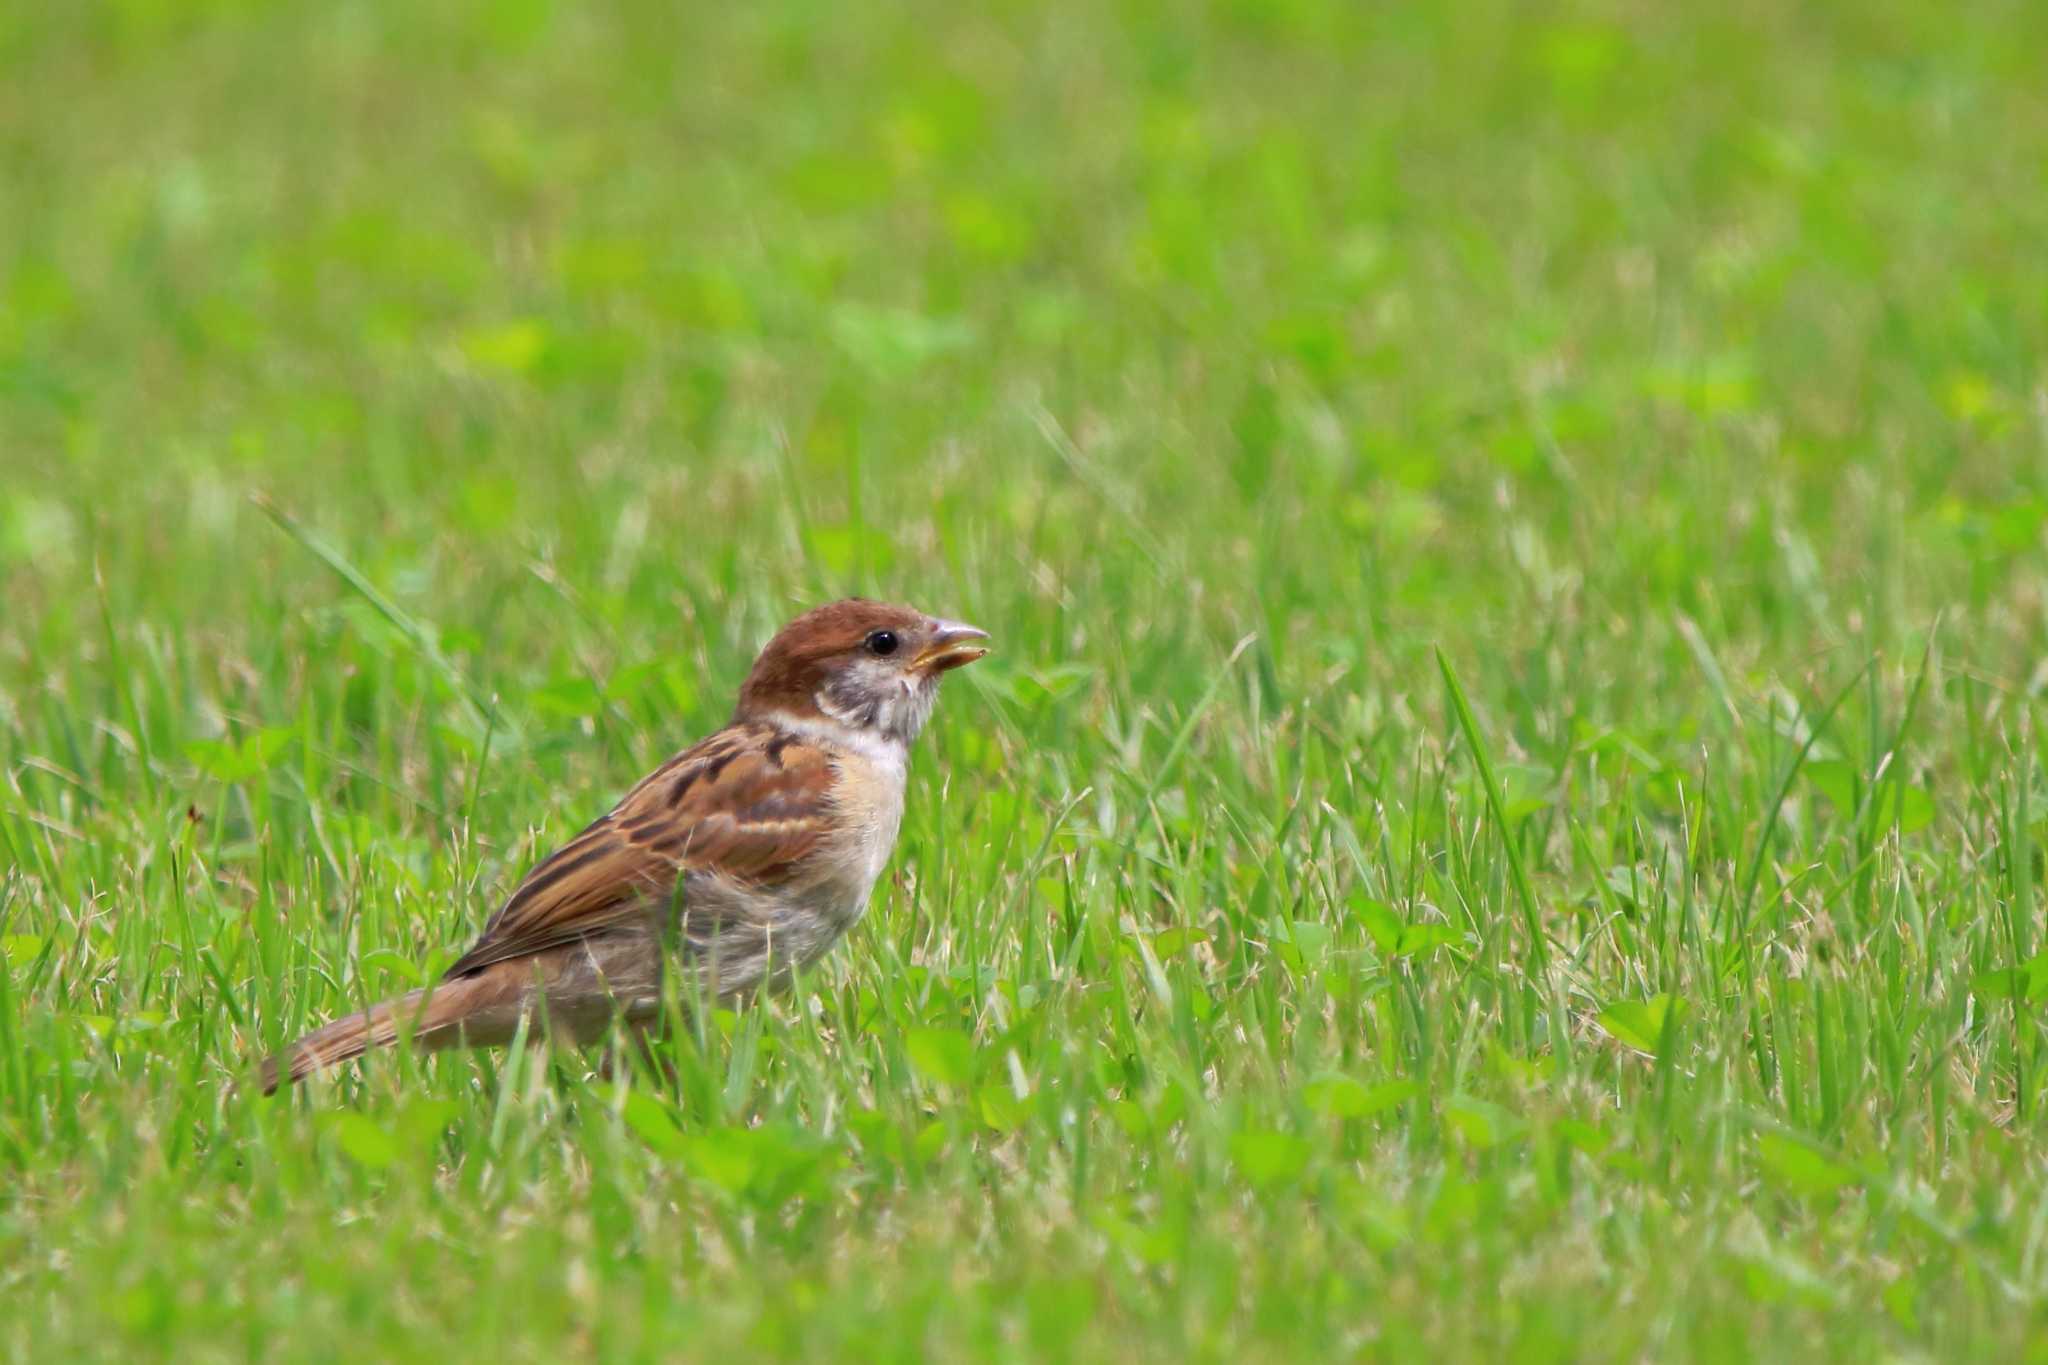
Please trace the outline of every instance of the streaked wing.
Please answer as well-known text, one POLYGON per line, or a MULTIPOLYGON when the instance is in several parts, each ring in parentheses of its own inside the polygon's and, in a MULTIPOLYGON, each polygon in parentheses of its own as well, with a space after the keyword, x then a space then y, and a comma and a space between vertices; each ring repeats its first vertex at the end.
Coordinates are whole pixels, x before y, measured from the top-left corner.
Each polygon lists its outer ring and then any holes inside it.
POLYGON ((687 872, 711 873, 734 882, 769 888, 795 876, 824 836, 827 798, 836 775, 826 751, 764 726, 735 726, 717 734, 672 759, 630 791, 615 808, 531 870, 487 924, 479 940, 446 974, 462 976, 496 962, 579 940, 605 928, 641 919, 672 896, 678 878, 687 872))

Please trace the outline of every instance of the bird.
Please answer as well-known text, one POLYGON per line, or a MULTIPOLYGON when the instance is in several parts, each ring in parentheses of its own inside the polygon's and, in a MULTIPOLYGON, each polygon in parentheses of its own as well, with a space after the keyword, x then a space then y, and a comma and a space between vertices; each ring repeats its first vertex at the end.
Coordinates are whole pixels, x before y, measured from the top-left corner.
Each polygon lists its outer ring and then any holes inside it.
POLYGON ((900 605, 849 597, 796 616, 765 645, 742 684, 730 723, 661 764, 600 817, 529 870, 487 921, 478 939, 434 984, 327 1023, 262 1062, 258 1078, 265 1094, 408 1036, 418 1049, 499 1046, 513 1041, 523 1025, 581 1044, 604 1038, 616 1023, 651 1031, 663 1017, 663 975, 676 970, 683 999, 736 1000, 779 985, 820 958, 861 918, 896 841, 904 806, 909 750, 932 713, 943 676, 986 655, 987 631, 900 605))

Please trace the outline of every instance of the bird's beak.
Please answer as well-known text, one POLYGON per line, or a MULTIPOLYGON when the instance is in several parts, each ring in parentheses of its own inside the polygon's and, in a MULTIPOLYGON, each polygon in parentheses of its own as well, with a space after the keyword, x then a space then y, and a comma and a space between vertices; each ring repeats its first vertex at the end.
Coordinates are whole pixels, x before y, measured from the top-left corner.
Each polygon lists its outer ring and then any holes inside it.
POLYGON ((987 654, 987 648, 975 642, 989 639, 988 633, 974 626, 947 620, 935 620, 932 640, 912 663, 918 670, 936 674, 971 663, 987 654))

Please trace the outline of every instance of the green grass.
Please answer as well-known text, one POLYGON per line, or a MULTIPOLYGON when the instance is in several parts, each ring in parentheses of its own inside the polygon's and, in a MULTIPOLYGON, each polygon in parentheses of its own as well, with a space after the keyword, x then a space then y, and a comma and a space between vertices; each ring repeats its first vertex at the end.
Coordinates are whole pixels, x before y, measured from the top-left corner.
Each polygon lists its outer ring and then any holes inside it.
POLYGON ((2048 1337, 2044 875, 2048 626, 2048 6, 2008 2, 1267 4, 727 5, 76 3, 0 7, 0 1342, 12 1358, 1404 1358, 2022 1358, 2048 1337), (900 851, 863 927, 799 992, 676 1039, 673 1076, 607 1080, 579 1053, 388 1057, 275 1103, 235 1090, 254 1058, 319 1018, 412 985, 456 955, 515 877, 662 757, 720 722, 753 649, 799 606, 852 590, 899 596, 991 627, 1001 652, 953 681, 916 760, 900 851))

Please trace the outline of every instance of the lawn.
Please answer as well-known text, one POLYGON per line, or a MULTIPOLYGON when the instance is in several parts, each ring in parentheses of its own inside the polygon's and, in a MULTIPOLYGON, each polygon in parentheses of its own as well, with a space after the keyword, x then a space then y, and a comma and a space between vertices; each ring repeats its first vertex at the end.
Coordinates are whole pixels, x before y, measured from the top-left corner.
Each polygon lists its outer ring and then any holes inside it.
POLYGON ((1271 2, 946 5, 32 0, 0 9, 0 1340, 12 1359, 1889 1359, 2025 1357, 2048 1339, 2048 874, 2048 7, 2029 0, 1271 2), (319 1018, 432 979, 525 870, 665 756, 722 723, 752 652, 799 607, 852 591, 899 598, 989 627, 998 653, 953 678, 915 759, 901 845, 863 926, 788 996, 695 1019, 654 1068, 603 1073, 596 1053, 388 1054, 274 1101, 238 1087, 257 1058, 319 1018))

